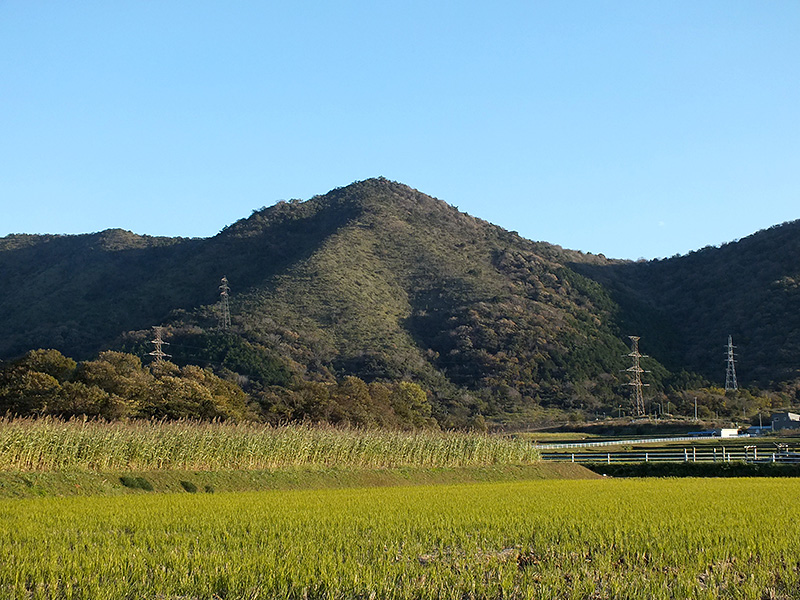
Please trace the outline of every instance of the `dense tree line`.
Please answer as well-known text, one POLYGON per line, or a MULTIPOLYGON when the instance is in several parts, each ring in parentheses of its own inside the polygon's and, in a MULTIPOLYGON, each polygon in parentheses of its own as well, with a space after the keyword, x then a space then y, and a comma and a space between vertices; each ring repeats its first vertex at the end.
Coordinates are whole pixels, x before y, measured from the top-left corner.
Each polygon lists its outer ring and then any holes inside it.
POLYGON ((790 407, 795 399, 792 394, 781 392, 764 392, 756 388, 732 390, 727 391, 720 387, 710 386, 696 389, 680 390, 672 390, 655 398, 656 406, 651 405, 655 412, 692 416, 696 405, 698 419, 729 419, 738 423, 759 424, 759 416, 765 425, 769 425, 769 416, 774 411, 790 407))
POLYGON ((109 351, 101 353, 97 359, 79 363, 55 350, 35 350, 28 353, 22 358, 5 366, 0 374, 0 411, 17 415, 57 415, 65 417, 83 415, 107 419, 138 418, 250 419, 256 416, 241 387, 216 376, 210 371, 192 365, 181 367, 165 361, 144 367, 139 358, 125 353, 109 351))
POLYGON ((365 426, 404 428, 437 427, 426 392, 418 385, 407 381, 368 384, 352 375, 334 383, 301 382, 285 387, 277 385, 255 387, 249 395, 236 383, 218 376, 210 370, 193 365, 179 366, 167 361, 145 365, 134 355, 113 351, 102 352, 96 359, 78 362, 53 349, 29 351, 19 360, 3 364, 0 370, 0 412, 17 416, 50 415, 65 417, 84 416, 112 420, 126 418, 175 419, 261 420, 269 422, 308 421, 365 426))

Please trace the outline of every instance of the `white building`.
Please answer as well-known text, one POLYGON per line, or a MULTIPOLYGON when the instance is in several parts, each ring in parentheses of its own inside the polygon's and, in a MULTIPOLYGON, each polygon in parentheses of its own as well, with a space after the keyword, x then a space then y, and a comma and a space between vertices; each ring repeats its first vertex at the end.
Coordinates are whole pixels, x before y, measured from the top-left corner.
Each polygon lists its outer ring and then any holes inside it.
POLYGON ((739 434, 739 430, 734 428, 723 428, 714 430, 714 436, 717 437, 727 438, 732 437, 737 437, 739 434))

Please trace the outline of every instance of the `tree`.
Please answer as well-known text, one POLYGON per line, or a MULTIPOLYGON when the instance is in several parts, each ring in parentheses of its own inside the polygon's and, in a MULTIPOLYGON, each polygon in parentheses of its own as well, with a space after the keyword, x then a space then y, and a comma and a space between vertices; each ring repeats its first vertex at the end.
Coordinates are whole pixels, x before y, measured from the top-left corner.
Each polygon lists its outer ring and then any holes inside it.
POLYGON ((62 382, 69 378, 74 374, 77 364, 73 359, 66 357, 57 350, 51 349, 39 349, 30 351, 19 361, 15 364, 20 367, 30 371, 34 371, 47 374, 55 378, 57 381, 62 382))
POLYGON ((17 368, 4 372, 0 388, 0 411, 22 416, 47 413, 48 407, 59 402, 62 394, 61 386, 55 377, 45 373, 17 368))
POLYGON ((347 376, 338 384, 331 395, 331 399, 336 404, 331 417, 331 421, 359 425, 369 425, 374 423, 375 419, 372 409, 372 401, 367 384, 359 378, 354 376, 347 376))
POLYGON ((108 420, 113 420, 128 416, 124 410, 125 404, 119 397, 112 395, 96 386, 89 386, 84 383, 68 381, 62 384, 62 394, 47 406, 47 413, 63 417, 71 417, 81 415, 93 417, 101 417, 108 420))
POLYGON ((404 422, 415 427, 422 427, 430 425, 431 417, 431 407, 426 393, 418 384, 406 381, 402 381, 395 385, 390 396, 391 405, 396 415, 404 422))
POLYGON ((120 352, 107 351, 101 353, 97 360, 81 362, 76 372, 76 380, 89 386, 95 386, 119 399, 121 413, 126 416, 139 416, 144 406, 151 402, 154 389, 154 376, 142 367, 141 361, 138 357, 120 352))

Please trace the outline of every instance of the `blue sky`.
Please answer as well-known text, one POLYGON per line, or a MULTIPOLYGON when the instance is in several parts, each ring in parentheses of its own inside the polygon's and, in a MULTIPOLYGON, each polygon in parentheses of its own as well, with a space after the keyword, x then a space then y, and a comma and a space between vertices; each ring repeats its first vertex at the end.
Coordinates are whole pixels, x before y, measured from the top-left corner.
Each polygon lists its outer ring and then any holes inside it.
POLYGON ((663 257, 729 241, 800 215, 800 1, 680 1, 660 2, 580 1, 470 2, 408 1, 276 2, 146 1, 124 2, 0 1, 0 233, 83 233, 118 227, 149 235, 209 236, 254 210, 282 199, 307 198, 367 177, 381 176, 400 181, 529 238, 618 258, 663 257))

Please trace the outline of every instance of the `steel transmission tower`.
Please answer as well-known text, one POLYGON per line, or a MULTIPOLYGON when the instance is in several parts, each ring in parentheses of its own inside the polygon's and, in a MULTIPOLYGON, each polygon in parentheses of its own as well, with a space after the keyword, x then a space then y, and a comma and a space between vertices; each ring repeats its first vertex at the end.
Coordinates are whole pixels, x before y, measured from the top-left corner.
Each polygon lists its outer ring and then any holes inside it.
POLYGON ((229 301, 229 289, 227 277, 223 276, 221 280, 221 285, 219 286, 220 292, 219 325, 219 329, 225 330, 230 328, 231 324, 229 301))
POLYGON ((738 389, 738 387, 735 370, 735 364, 734 349, 735 347, 732 343, 732 336, 728 335, 727 354, 727 363, 725 387, 725 391, 734 391, 738 389))
POLYGON ((627 385, 632 386, 632 405, 635 416, 645 416, 645 409, 642 388, 650 385, 642 383, 641 374, 647 372, 640 365, 640 359, 647 356, 640 354, 638 347, 639 336, 629 336, 631 343, 631 351, 627 356, 632 357, 632 366, 625 370, 631 374, 631 380, 627 385))
POLYGON ((162 332, 164 327, 158 326, 154 326, 154 339, 150 341, 154 346, 154 350, 149 353, 149 355, 153 356, 156 364, 162 362, 164 358, 171 357, 171 355, 165 353, 162 349, 163 345, 169 345, 169 343, 163 341, 162 332))

